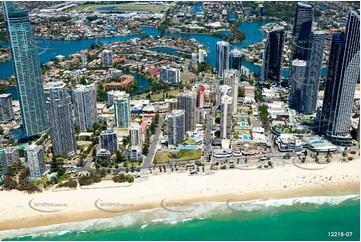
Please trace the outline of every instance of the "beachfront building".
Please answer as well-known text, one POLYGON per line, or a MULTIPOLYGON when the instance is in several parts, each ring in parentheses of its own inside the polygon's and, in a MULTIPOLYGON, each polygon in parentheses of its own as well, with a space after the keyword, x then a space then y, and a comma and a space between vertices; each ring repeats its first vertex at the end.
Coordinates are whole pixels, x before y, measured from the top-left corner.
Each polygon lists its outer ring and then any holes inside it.
POLYGON ((129 128, 129 130, 130 142, 131 146, 142 146, 142 129, 139 123, 132 123, 129 128))
POLYGON ((229 96, 225 95, 221 98, 221 104, 220 109, 221 113, 220 122, 220 138, 223 139, 229 139, 231 138, 232 124, 232 120, 233 102, 233 98, 229 96))
POLYGON ((225 70, 229 69, 229 51, 230 47, 228 42, 223 41, 219 41, 216 45, 216 74, 221 77, 223 78, 224 73, 224 69, 225 70))
POLYGON ((0 162, 2 171, 2 175, 5 175, 9 173, 8 167, 6 159, 5 150, 3 147, 0 147, 0 162))
POLYGON ((19 97, 20 106, 22 121, 22 125, 25 135, 29 137, 37 135, 47 130, 48 128, 45 105, 45 101, 38 49, 35 43, 33 29, 29 21, 28 11, 20 8, 13 2, 7 1, 3 3, 5 20, 8 34, 16 83, 17 90, 19 97))
POLYGON ((352 146, 352 139, 350 135, 351 115, 356 85, 360 76, 360 22, 359 15, 355 12, 350 10, 347 21, 345 32, 333 33, 329 58, 324 97, 320 125, 320 131, 336 145, 348 146, 352 146))
POLYGON ((42 178, 42 177, 46 170, 46 168, 44 156, 44 150, 42 146, 38 145, 32 145, 28 147, 27 155, 27 159, 29 167, 30 173, 30 177, 33 178, 42 178))
POLYGON ((96 97, 96 91, 95 84, 84 86, 86 85, 78 85, 73 91, 73 100, 75 116, 75 125, 77 125, 80 130, 89 130, 93 129, 93 125, 97 122, 97 118, 96 97))
POLYGON ((170 83, 179 83, 180 81, 180 70, 176 68, 172 68, 168 66, 164 66, 160 68, 160 80, 170 83))
POLYGON ((234 69, 224 70, 224 85, 227 85, 231 87, 231 91, 230 96, 232 97, 233 101, 232 115, 237 113, 237 106, 238 92, 238 88, 240 79, 239 72, 236 70, 234 69))
POLYGON ((17 146, 9 146, 5 148, 5 152, 6 160, 7 163, 14 163, 19 160, 19 151, 17 146))
POLYGON ((230 52, 230 69, 234 69, 238 71, 239 72, 241 71, 242 63, 242 51, 236 48, 231 51, 230 52))
POLYGON ((3 123, 7 123, 13 119, 14 117, 12 102, 11 98, 11 94, 0 94, 0 124, 3 123))
POLYGON ((110 151, 105 149, 101 149, 97 152, 96 157, 97 155, 96 160, 96 162, 100 165, 106 165, 110 163, 110 159, 111 155, 110 151))
POLYGON ((100 139, 101 149, 105 149, 109 151, 112 154, 116 153, 118 150, 119 149, 118 144, 118 138, 116 132, 115 133, 113 129, 107 129, 106 131, 102 131, 100 135, 100 139))
POLYGON ((195 93, 191 91, 186 91, 188 92, 180 93, 177 97, 178 102, 177 107, 180 110, 184 110, 185 120, 185 131, 194 131, 196 127, 195 117, 196 107, 196 97, 195 93))
POLYGON ((128 128, 131 122, 130 102, 130 96, 129 94, 124 92, 123 95, 116 96, 114 100, 114 111, 115 123, 116 127, 121 128, 128 128))
POLYGON ((168 144, 173 145, 175 145, 183 141, 185 136, 185 111, 183 110, 173 110, 168 116, 167 122, 168 124, 168 144))
POLYGON ((142 150, 141 146, 132 146, 130 150, 130 160, 132 160, 141 161, 142 159, 142 150))
POLYGON ((261 74, 261 80, 264 82, 274 82, 279 83, 281 80, 282 70, 284 42, 285 40, 285 31, 283 27, 281 28, 276 28, 269 32, 265 48, 263 62, 263 71, 261 74))
POLYGON ((113 52, 110 50, 103 50, 101 53, 101 62, 103 66, 108 66, 112 64, 113 62, 113 52))
POLYGON ((60 82, 53 82, 53 84, 48 90, 47 106, 48 108, 49 119, 51 138, 53 150, 53 155, 57 156, 61 156, 65 157, 72 153, 76 152, 76 144, 75 131, 73 122, 71 98, 69 94, 66 86, 64 82, 58 81, 60 82))

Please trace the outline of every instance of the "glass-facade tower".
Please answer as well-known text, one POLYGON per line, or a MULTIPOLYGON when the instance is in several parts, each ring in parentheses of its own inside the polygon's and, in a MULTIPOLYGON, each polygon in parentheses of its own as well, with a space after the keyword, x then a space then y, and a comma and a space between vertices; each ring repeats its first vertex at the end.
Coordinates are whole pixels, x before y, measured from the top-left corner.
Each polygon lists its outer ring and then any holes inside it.
POLYGON ((21 108, 22 123, 25 134, 29 137, 37 135, 47 130, 48 126, 46 116, 44 91, 43 87, 38 49, 34 41, 34 33, 29 21, 29 16, 27 11, 19 8, 12 2, 4 2, 3 5, 5 18, 10 45, 14 71, 16 80, 17 91, 19 95, 20 108, 21 108))

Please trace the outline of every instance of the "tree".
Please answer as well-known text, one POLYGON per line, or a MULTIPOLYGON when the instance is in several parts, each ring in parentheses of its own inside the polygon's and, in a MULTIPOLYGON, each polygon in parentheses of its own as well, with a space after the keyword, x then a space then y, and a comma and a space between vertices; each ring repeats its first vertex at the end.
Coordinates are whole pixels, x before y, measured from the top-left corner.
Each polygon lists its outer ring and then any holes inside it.
POLYGON ((3 183, 3 187, 7 190, 9 190, 16 189, 18 184, 17 183, 16 181, 9 176, 5 176, 3 183))
POLYGON ((65 169, 62 165, 61 168, 60 166, 57 172, 57 177, 59 178, 64 175, 66 170, 65 169))
POLYGON ((116 161, 117 163, 121 163, 123 161, 121 152, 120 151, 119 149, 116 153, 116 161))

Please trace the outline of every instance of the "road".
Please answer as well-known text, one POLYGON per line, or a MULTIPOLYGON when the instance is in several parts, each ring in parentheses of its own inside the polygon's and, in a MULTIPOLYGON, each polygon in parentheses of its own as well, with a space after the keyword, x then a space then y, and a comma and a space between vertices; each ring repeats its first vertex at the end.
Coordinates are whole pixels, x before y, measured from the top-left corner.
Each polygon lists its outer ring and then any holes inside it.
POLYGON ((145 159, 144 160, 142 166, 142 168, 148 168, 152 167, 152 165, 155 155, 157 147, 159 142, 159 138, 161 131, 163 125, 165 120, 165 116, 164 115, 160 115, 158 126, 153 137, 152 143, 150 144, 149 148, 149 152, 145 159))
POLYGON ((217 104, 213 106, 210 112, 211 113, 207 113, 206 135, 205 140, 205 145, 204 158, 207 162, 210 154, 211 149, 212 137, 212 129, 213 125, 214 115, 220 104, 220 98, 221 100, 219 89, 219 82, 217 81, 208 81, 212 83, 213 83, 217 86, 216 89, 217 100, 217 104))

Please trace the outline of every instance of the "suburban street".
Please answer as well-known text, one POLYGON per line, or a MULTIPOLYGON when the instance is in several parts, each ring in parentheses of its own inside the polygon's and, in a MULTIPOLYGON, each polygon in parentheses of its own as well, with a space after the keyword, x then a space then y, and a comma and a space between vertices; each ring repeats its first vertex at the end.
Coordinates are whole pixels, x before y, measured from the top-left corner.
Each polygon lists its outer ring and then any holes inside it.
POLYGON ((142 168, 148 168, 152 167, 152 165, 155 155, 157 147, 159 140, 160 133, 165 120, 165 116, 160 114, 158 126, 153 137, 152 143, 150 144, 149 148, 149 152, 145 159, 144 160, 142 166, 142 168))

